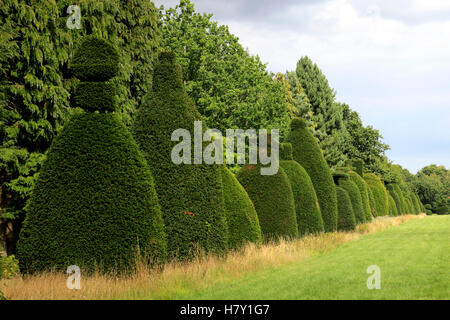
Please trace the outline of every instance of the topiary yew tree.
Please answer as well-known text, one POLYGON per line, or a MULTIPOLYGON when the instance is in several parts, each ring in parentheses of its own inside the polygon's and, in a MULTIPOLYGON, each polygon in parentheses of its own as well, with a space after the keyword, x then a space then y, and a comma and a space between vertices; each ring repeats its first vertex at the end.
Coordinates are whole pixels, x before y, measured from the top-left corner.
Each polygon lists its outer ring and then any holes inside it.
POLYGON ((327 233, 337 230, 337 203, 336 192, 331 172, 325 160, 317 142, 307 127, 303 119, 297 118, 292 120, 291 125, 291 130, 288 137, 288 141, 292 144, 293 155, 293 159, 299 163, 306 171, 310 177, 315 189, 324 223, 324 229, 327 233))
POLYGON ((375 208, 376 210, 377 216, 384 216, 389 214, 389 203, 387 191, 383 183, 379 177, 372 173, 365 173, 364 178, 366 182, 371 190, 373 194, 375 208))
POLYGON ((368 222, 372 220, 372 217, 370 205, 370 201, 368 191, 368 186, 364 179, 357 173, 352 171, 351 171, 347 174, 349 175, 349 179, 356 184, 360 192, 362 202, 362 206, 364 215, 364 220, 368 222))
POLYGON ((280 145, 280 156, 281 158, 280 165, 287 175, 290 182, 293 193, 296 210, 298 228, 300 236, 322 232, 324 231, 324 227, 319 205, 311 179, 304 168, 292 159, 292 146, 288 143, 284 143, 280 145))
POLYGON ((107 41, 92 37, 86 37, 76 52, 73 59, 74 74, 82 80, 80 88, 85 88, 85 93, 78 89, 74 101, 88 111, 74 116, 53 141, 31 198, 19 240, 17 253, 22 273, 31 273, 51 269, 64 270, 70 265, 78 265, 85 271, 97 270, 106 271, 131 271, 139 252, 145 260, 164 260, 166 253, 166 241, 163 222, 151 172, 135 141, 114 110, 115 102, 112 95, 106 94, 104 88, 109 93, 114 91, 110 78, 116 75, 119 58, 118 52, 107 41))
POLYGON ((366 221, 360 191, 357 185, 349 178, 340 178, 338 181, 338 186, 346 190, 350 198, 355 219, 357 224, 362 223, 366 221))
POLYGON ((336 185, 336 190, 338 202, 338 231, 348 231, 356 229, 356 221, 351 202, 348 192, 344 189, 336 185))
POLYGON ((388 197, 389 199, 389 212, 390 216, 398 216, 398 211, 396 203, 393 197, 389 191, 388 197))
MULTIPOLYGON (((174 164, 171 158, 172 148, 179 143, 171 140, 172 133, 177 129, 185 129, 193 135, 194 131, 194 121, 200 118, 195 106, 185 91, 181 76, 181 68, 176 62, 176 58, 174 53, 165 52, 160 54, 159 61, 156 65, 153 77, 153 87, 151 93, 147 95, 142 102, 142 106, 138 111, 133 127, 134 136, 143 151, 155 177, 156 187, 160 202, 168 236, 168 250, 170 257, 191 258, 199 249, 209 253, 224 253, 227 249, 227 229, 223 201, 221 176, 218 165, 197 164, 174 164)), ((193 152, 189 160, 193 163, 193 152)), ((193 141, 190 148, 194 150, 193 141)))
POLYGON ((221 173, 225 211, 228 228, 228 245, 230 249, 235 249, 241 247, 248 242, 261 243, 262 237, 258 217, 254 206, 245 190, 235 177, 231 171, 224 166, 221 166, 221 173))
POLYGON ((236 177, 247 192, 255 207, 260 224, 262 233, 264 240, 277 239, 281 237, 290 238, 298 237, 298 228, 296 216, 295 206, 292 189, 288 177, 281 167, 275 175, 261 175, 260 170, 263 165, 257 164, 258 165, 246 164, 237 172, 236 177))

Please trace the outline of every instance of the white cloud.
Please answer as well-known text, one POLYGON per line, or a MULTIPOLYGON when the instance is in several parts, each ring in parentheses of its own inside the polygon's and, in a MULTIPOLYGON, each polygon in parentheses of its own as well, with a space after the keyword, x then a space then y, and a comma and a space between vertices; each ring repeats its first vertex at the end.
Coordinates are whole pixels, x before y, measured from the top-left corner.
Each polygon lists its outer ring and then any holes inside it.
MULTIPOLYGON (((229 2, 226 10, 214 0, 193 1, 205 11, 212 12, 221 24, 228 24, 231 32, 239 37, 242 44, 253 54, 258 54, 273 72, 294 70, 300 56, 308 55, 323 71, 336 91, 338 100, 346 102, 360 113, 364 122, 379 129, 393 149, 389 154, 396 161, 408 167, 408 161, 403 156, 406 147, 412 150, 428 150, 429 163, 433 162, 433 156, 438 154, 441 163, 450 167, 450 40, 450 1, 431 0, 370 0, 292 1, 279 3, 279 7, 267 6, 268 10, 257 10, 253 12, 242 12, 242 2, 229 2), (435 148, 437 152, 431 153, 429 148, 435 148)), ((420 161, 411 159, 411 166, 415 166, 420 161)), ((246 1, 246 7, 251 7, 252 1, 246 1)), ((253 1, 254 6, 262 5, 253 1)))

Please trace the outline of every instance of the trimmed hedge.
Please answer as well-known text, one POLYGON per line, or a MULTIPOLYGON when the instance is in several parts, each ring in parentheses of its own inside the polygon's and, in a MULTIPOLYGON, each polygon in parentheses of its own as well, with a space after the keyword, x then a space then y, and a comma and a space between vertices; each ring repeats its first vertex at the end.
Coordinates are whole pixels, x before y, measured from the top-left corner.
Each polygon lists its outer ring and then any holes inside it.
POLYGON ((242 186, 231 172, 231 171, 224 166, 221 166, 221 174, 224 200, 225 210, 228 229, 228 245, 230 249, 235 249, 243 246, 248 242, 252 242, 260 244, 262 240, 261 231, 257 214, 253 204, 248 195, 242 186))
POLYGON ((280 149, 285 151, 282 156, 280 163, 280 166, 285 172, 288 177, 293 193, 295 205, 298 228, 300 236, 322 232, 324 231, 324 226, 317 197, 311 180, 305 169, 294 160, 284 160, 287 159, 292 159, 292 149, 288 143, 282 143, 280 149))
POLYGON ((163 223, 151 172, 134 139, 116 114, 106 113, 82 113, 71 120, 54 140, 50 148, 31 198, 18 243, 17 255, 22 273, 31 273, 51 269, 64 270, 70 265, 78 265, 85 271, 98 267, 106 271, 131 270, 134 266, 134 259, 138 249, 145 259, 164 260, 166 252, 166 242, 163 223))
POLYGON ((415 212, 413 211, 415 211, 412 201, 409 196, 405 198, 407 199, 406 200, 408 208, 408 213, 410 214, 414 214, 415 212))
POLYGON ((402 215, 402 202, 400 197, 397 191, 394 187, 394 184, 388 184, 386 187, 388 191, 389 196, 390 196, 393 198, 397 215, 402 215))
MULTIPOLYGON (((186 259, 192 258, 199 249, 208 253, 223 253, 227 251, 228 234, 224 208, 220 167, 216 165, 197 164, 174 164, 171 159, 172 148, 180 142, 170 140, 173 132, 177 129, 184 128, 194 135, 194 121, 200 118, 195 106, 185 91, 183 85, 181 68, 176 62, 175 54, 166 52, 159 55, 159 62, 155 67, 153 78, 153 87, 151 92, 145 96, 138 111, 132 128, 135 138, 143 151, 153 173, 168 237, 168 250, 170 258, 175 257, 186 259)), ((190 148, 194 151, 193 141, 190 148)), ((190 159, 193 163, 193 151, 190 159)))
POLYGON ((351 202, 348 192, 344 189, 336 185, 336 190, 338 202, 338 231, 350 231, 356 229, 356 221, 351 202))
POLYGON ((338 186, 345 190, 348 194, 350 198, 354 216, 357 224, 366 222, 365 215, 360 191, 357 185, 349 178, 340 178, 338 182, 338 186))
POLYGON ((418 210, 418 214, 422 213, 423 211, 422 205, 419 198, 416 193, 412 193, 413 198, 415 203, 418 210))
POLYGON ((369 187, 365 181, 358 173, 352 171, 348 173, 349 175, 349 179, 356 184, 360 192, 361 197, 364 216, 364 220, 368 222, 372 220, 372 215, 370 206, 370 202, 368 190, 369 187))
POLYGON ((396 203, 392 195, 391 196, 391 192, 390 191, 388 195, 389 201, 389 215, 392 216, 398 216, 398 212, 396 203))
POLYGON ((410 198, 413 204, 414 212, 414 214, 419 214, 421 210, 420 207, 420 205, 418 201, 417 197, 414 192, 411 191, 410 194, 410 198))
POLYGON ((390 189, 397 195, 392 194, 393 197, 396 202, 397 207, 399 215, 403 215, 408 213, 407 211, 406 201, 405 199, 402 191, 397 183, 393 183, 388 185, 388 188, 392 188, 390 189))
POLYGON ((384 216, 389 214, 389 203, 387 191, 383 183, 378 176, 372 173, 365 173, 364 178, 366 182, 372 191, 374 199, 374 203, 376 210, 377 216, 384 216))
POLYGON ((329 232, 337 231, 337 202, 336 191, 331 172, 325 160, 322 152, 316 140, 306 125, 303 119, 297 118, 292 120, 291 125, 291 130, 288 137, 288 142, 292 143, 293 156, 294 160, 298 162, 306 171, 310 177, 315 189, 324 223, 324 231, 329 232))
POLYGON ((89 81, 94 82, 101 81, 105 81, 116 76, 119 70, 119 53, 115 47, 110 44, 107 40, 101 39, 92 35, 84 37, 80 44, 77 48, 73 58, 70 64, 70 69, 73 75, 82 81, 89 81))
POLYGON ((369 198, 370 209, 372 213, 372 217, 376 217, 377 215, 377 208, 375 208, 375 197, 373 195, 372 189, 367 185, 368 187, 367 192, 368 190, 369 198))
POLYGON ((298 236, 298 228, 296 216, 295 205, 292 189, 288 177, 280 166, 278 173, 274 175, 260 175, 261 164, 255 165, 246 164, 237 172, 236 177, 247 192, 255 207, 260 224, 263 237, 264 240, 276 239, 282 237, 293 238, 298 236))

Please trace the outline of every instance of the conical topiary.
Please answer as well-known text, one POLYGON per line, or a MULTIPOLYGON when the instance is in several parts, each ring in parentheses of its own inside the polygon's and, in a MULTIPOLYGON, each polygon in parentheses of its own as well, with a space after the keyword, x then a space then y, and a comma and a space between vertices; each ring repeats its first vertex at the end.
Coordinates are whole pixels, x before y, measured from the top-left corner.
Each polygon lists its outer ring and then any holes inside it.
POLYGON ((54 140, 49 150, 30 201, 18 244, 17 254, 22 272, 29 273, 52 269, 64 270, 71 265, 78 265, 83 272, 99 269, 103 271, 132 271, 138 252, 145 259, 164 261, 166 253, 166 241, 163 222, 151 172, 134 139, 116 114, 109 112, 114 110, 113 86, 107 81, 117 73, 118 54, 108 42, 94 37, 86 37, 74 56, 74 74, 82 80, 73 101, 87 111, 74 117, 54 140))
POLYGON ((280 145, 280 156, 281 158, 280 165, 288 176, 293 193, 296 210, 297 222, 300 236, 322 232, 324 231, 323 220, 320 211, 320 209, 313 185, 309 176, 303 167, 293 160, 292 155, 292 145, 289 143, 284 143, 280 145))
POLYGON ((338 186, 346 190, 350 198, 355 219, 357 224, 366 222, 360 191, 357 185, 349 178, 340 178, 338 181, 338 186))
POLYGON ((338 231, 350 231, 356 229, 356 222, 352 207, 351 201, 348 192, 344 189, 338 186, 336 186, 337 197, 338 201, 338 231))
MULTIPOLYGON (((143 100, 135 118, 133 129, 134 136, 144 153, 155 178, 156 188, 161 206, 168 239, 168 250, 170 257, 191 258, 199 250, 209 253, 224 253, 227 249, 227 228, 223 203, 221 176, 218 165, 194 164, 194 152, 187 156, 191 164, 185 163, 177 164, 173 163, 171 156, 173 149, 180 142, 172 141, 172 135, 176 129, 185 129, 194 137, 194 122, 200 118, 195 106, 184 90, 181 67, 177 64, 175 54, 165 52, 160 54, 159 61, 155 67, 153 78, 153 88, 143 100)), ((191 150, 196 150, 192 140, 191 150)))
POLYGON ((230 249, 235 249, 243 246, 245 243, 250 242, 260 244, 262 240, 261 230, 257 214, 253 204, 244 188, 242 186, 237 180, 231 171, 224 166, 221 166, 221 172, 225 210, 228 229, 228 243, 230 249))
POLYGON ((288 137, 288 142, 292 143, 293 159, 299 163, 306 171, 310 177, 315 189, 324 223, 324 228, 326 232, 331 232, 337 230, 337 204, 336 191, 331 172, 324 158, 321 150, 316 140, 308 129, 304 120, 299 118, 291 120, 291 130, 288 137))
POLYGON ((389 199, 389 210, 390 216, 398 216, 398 212, 396 203, 390 192, 389 193, 388 197, 389 199))
POLYGON ((407 214, 408 209, 407 211, 406 201, 403 195, 402 191, 399 186, 398 183, 392 183, 387 185, 387 189, 388 189, 395 202, 397 207, 398 215, 402 215, 407 214))
POLYGON ((356 184, 360 192, 361 197, 364 216, 364 221, 368 222, 372 220, 372 216, 371 212, 369 195, 368 190, 368 186, 364 179, 357 173, 352 171, 351 171, 347 174, 349 174, 349 179, 356 184))
POLYGON ((247 164, 242 167, 235 176, 247 192, 255 207, 257 213, 261 228, 262 235, 264 240, 278 239, 279 237, 293 238, 298 236, 298 230, 293 193, 288 177, 282 168, 280 167, 277 173, 273 175, 261 175, 261 169, 262 165, 258 164, 257 165, 247 164))
POLYGON ((375 199, 371 188, 369 186, 368 189, 369 201, 372 217, 377 217, 377 214, 375 204, 375 199))
POLYGON ((384 216, 389 214, 389 206, 388 202, 389 202, 386 188, 385 188, 384 184, 379 177, 372 173, 364 173, 364 179, 373 193, 374 203, 376 210, 377 216, 384 216))

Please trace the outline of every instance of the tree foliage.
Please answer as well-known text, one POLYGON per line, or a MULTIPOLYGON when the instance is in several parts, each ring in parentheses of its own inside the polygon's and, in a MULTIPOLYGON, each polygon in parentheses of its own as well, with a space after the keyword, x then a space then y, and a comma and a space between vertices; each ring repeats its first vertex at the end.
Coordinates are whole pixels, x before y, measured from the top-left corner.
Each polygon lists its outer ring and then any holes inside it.
MULTIPOLYGON (((56 135, 75 110, 69 108, 69 98, 75 87, 77 82, 69 72, 68 64, 72 56, 75 44, 83 36, 92 34, 111 41, 120 49, 119 75, 113 79, 121 119, 128 123, 141 98, 146 92, 153 68, 153 59, 159 45, 160 36, 157 27, 157 12, 152 2, 144 0, 116 1, 110 0, 80 0, 75 3, 81 8, 81 29, 70 29, 65 25, 70 15, 66 13, 67 6, 76 4, 68 0, 38 0, 33 2, 20 0, 4 0, 0 6, 0 34, 2 40, 0 44, 0 182, 1 189, 0 210, 1 219, 14 219, 14 234, 18 234, 24 214, 23 208, 32 191, 47 150, 56 135)), ((13 252, 17 236, 12 241, 8 251, 13 252)))
POLYGON ((162 47, 176 53, 183 70, 183 79, 187 92, 193 100, 208 127, 218 129, 223 132, 230 128, 238 128, 245 129, 252 128, 279 129, 282 136, 287 131, 289 115, 287 111, 286 94, 284 84, 278 81, 274 81, 272 76, 257 56, 251 56, 240 44, 237 37, 230 33, 228 27, 213 21, 211 14, 202 14, 195 12, 194 5, 188 0, 182 0, 176 7, 160 11, 160 26, 162 33, 162 47))

